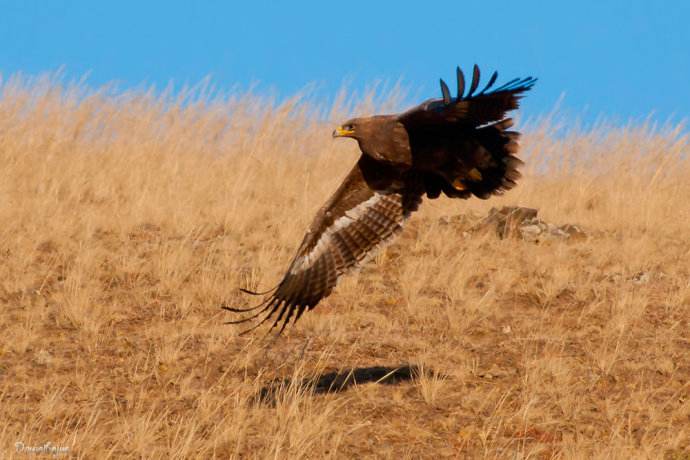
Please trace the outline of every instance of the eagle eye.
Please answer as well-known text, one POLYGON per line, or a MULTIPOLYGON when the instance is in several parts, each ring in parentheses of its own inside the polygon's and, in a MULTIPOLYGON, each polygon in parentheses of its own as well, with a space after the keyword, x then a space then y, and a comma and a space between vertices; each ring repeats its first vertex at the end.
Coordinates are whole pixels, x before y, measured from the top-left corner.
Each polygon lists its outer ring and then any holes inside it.
POLYGON ((354 130, 354 125, 352 124, 346 124, 344 127, 344 129, 350 131, 354 130))

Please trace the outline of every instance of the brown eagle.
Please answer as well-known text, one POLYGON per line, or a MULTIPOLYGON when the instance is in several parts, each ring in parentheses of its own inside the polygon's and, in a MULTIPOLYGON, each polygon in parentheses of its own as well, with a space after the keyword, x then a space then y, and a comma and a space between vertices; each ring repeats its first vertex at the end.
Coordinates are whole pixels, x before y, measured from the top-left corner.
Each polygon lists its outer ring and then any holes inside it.
POLYGON ((531 77, 514 79, 492 90, 498 75, 494 72, 485 87, 476 93, 480 79, 480 69, 475 64, 469 89, 465 95, 465 77, 457 67, 457 97, 452 98, 447 84, 440 79, 442 98, 430 99, 404 113, 351 119, 335 129, 332 137, 348 137, 357 140, 362 153, 357 163, 334 194, 318 212, 281 282, 274 289, 261 293, 241 289, 245 293, 268 296, 262 303, 252 308, 222 307, 233 312, 256 312, 249 317, 227 323, 238 324, 266 315, 250 331, 273 318, 272 329, 282 322, 279 335, 294 316, 295 323, 307 309, 311 309, 332 292, 339 278, 349 270, 361 263, 379 247, 399 233, 406 218, 418 208, 424 195, 433 200, 442 193, 451 198, 468 198, 474 196, 484 199, 514 187, 521 174, 516 170, 523 163, 513 155, 517 152, 519 133, 507 130, 514 124, 505 113, 518 108, 519 100, 537 81, 531 77))

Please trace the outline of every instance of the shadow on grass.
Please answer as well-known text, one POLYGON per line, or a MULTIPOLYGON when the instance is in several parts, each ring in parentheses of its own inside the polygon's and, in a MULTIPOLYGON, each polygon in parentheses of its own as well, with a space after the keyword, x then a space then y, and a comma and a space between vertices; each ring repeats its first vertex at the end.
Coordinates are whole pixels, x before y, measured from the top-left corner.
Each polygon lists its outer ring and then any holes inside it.
POLYGON ((353 385, 369 383, 388 385, 393 385, 409 381, 420 374, 419 366, 406 364, 395 367, 379 366, 341 370, 295 381, 289 378, 272 381, 261 389, 256 396, 255 400, 261 403, 274 404, 281 393, 292 392, 323 394, 339 393, 345 391, 353 385))

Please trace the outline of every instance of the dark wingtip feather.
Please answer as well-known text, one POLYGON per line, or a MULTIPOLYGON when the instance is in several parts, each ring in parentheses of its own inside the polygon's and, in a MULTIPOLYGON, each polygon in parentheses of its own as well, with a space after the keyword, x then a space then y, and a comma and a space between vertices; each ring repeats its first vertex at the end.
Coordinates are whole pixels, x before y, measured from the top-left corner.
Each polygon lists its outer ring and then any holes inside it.
MULTIPOLYGON (((269 303, 269 304, 265 306, 265 307, 255 314, 249 317, 238 320, 233 320, 227 321, 223 324, 238 324, 245 323, 245 322, 253 320, 272 307, 273 307, 274 303, 269 303)), ((237 310, 233 310, 229 308, 223 308, 229 311, 240 312, 242 312, 237 310)))
POLYGON ((473 68, 473 76, 471 84, 470 89, 467 95, 468 98, 471 97, 474 92, 477 88, 479 84, 480 76, 480 72, 479 67, 475 64, 473 68))
POLYGON ((450 92, 448 87, 446 83, 445 83, 443 79, 440 79, 440 83, 444 104, 449 104, 451 100, 450 92))
POLYGON ((459 66, 456 67, 457 85, 457 100, 459 100, 463 99, 464 92, 465 86, 465 80, 464 75, 462 71, 459 66))
POLYGON ((485 93, 495 82, 496 81, 498 76, 498 72, 494 71, 487 84, 480 92, 479 95, 481 95, 485 93))
POLYGON ((297 306, 293 304, 294 305, 290 305, 288 313, 284 320, 280 329, 277 335, 281 335, 284 330, 289 323, 291 318, 294 314, 297 309, 297 306))
POLYGON ((259 296, 268 294, 276 290, 277 286, 262 292, 254 291, 247 289, 243 288, 239 288, 240 292, 255 296, 259 296))
POLYGON ((244 335, 256 329, 268 321, 275 313, 280 307, 283 301, 279 299, 273 299, 272 297, 273 302, 269 303, 265 308, 256 314, 251 317, 241 320, 233 322, 226 322, 226 324, 237 324, 242 323, 248 321, 257 317, 265 311, 270 309, 267 315, 256 324, 250 328, 246 330, 239 333, 240 336, 244 335))
POLYGON ((259 307, 246 308, 242 309, 243 308, 236 308, 225 305, 221 305, 221 309, 235 313, 243 313, 251 311, 259 307))
POLYGON ((305 305, 299 305, 298 308, 298 310, 294 320, 293 324, 296 324, 304 312, 305 311, 307 310, 307 306, 305 305))
MULTIPOLYGON (((292 309, 292 304, 288 302, 283 302, 282 306, 280 310, 279 314, 272 324, 270 330, 272 330, 278 325, 285 315, 286 312, 290 312, 292 309)), ((286 322, 288 318, 289 320, 289 314, 286 318, 286 322)), ((278 334, 279 336, 281 331, 282 333, 282 328, 278 334)))
POLYGON ((259 328, 265 321, 265 319, 248 329, 245 330, 238 333, 238 336, 242 336, 246 335, 255 330, 259 328))
POLYGON ((500 91, 504 90, 509 87, 513 85, 517 82, 520 81, 520 78, 514 78, 501 86, 493 90, 494 93, 500 91))
POLYGON ((538 79, 530 76, 525 78, 516 78, 510 81, 498 88, 494 90, 494 92, 503 91, 518 92, 526 91, 532 88, 538 79))
POLYGON ((525 84, 526 89, 531 89, 535 84, 538 80, 538 78, 534 77, 529 77, 529 81, 525 84))
POLYGON ((257 305, 253 307, 243 308, 237 308, 228 306, 226 303, 221 304, 221 309, 232 312, 237 313, 244 313, 256 310, 266 305, 271 299, 271 296, 257 305))

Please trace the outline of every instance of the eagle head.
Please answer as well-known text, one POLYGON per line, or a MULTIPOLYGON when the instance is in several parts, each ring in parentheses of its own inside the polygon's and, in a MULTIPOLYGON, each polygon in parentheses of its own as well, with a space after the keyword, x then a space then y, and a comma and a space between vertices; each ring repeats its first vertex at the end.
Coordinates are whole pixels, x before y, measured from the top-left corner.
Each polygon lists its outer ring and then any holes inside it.
POLYGON ((333 132, 333 137, 345 137, 356 138, 358 133, 357 129, 359 124, 357 119, 351 119, 336 128, 333 132))
POLYGON ((358 141, 362 153, 376 160, 391 163, 411 165, 411 153, 408 135, 404 125, 398 121, 394 115, 376 115, 378 116, 354 118, 345 122, 334 130, 333 137, 345 137, 352 138, 358 141))

